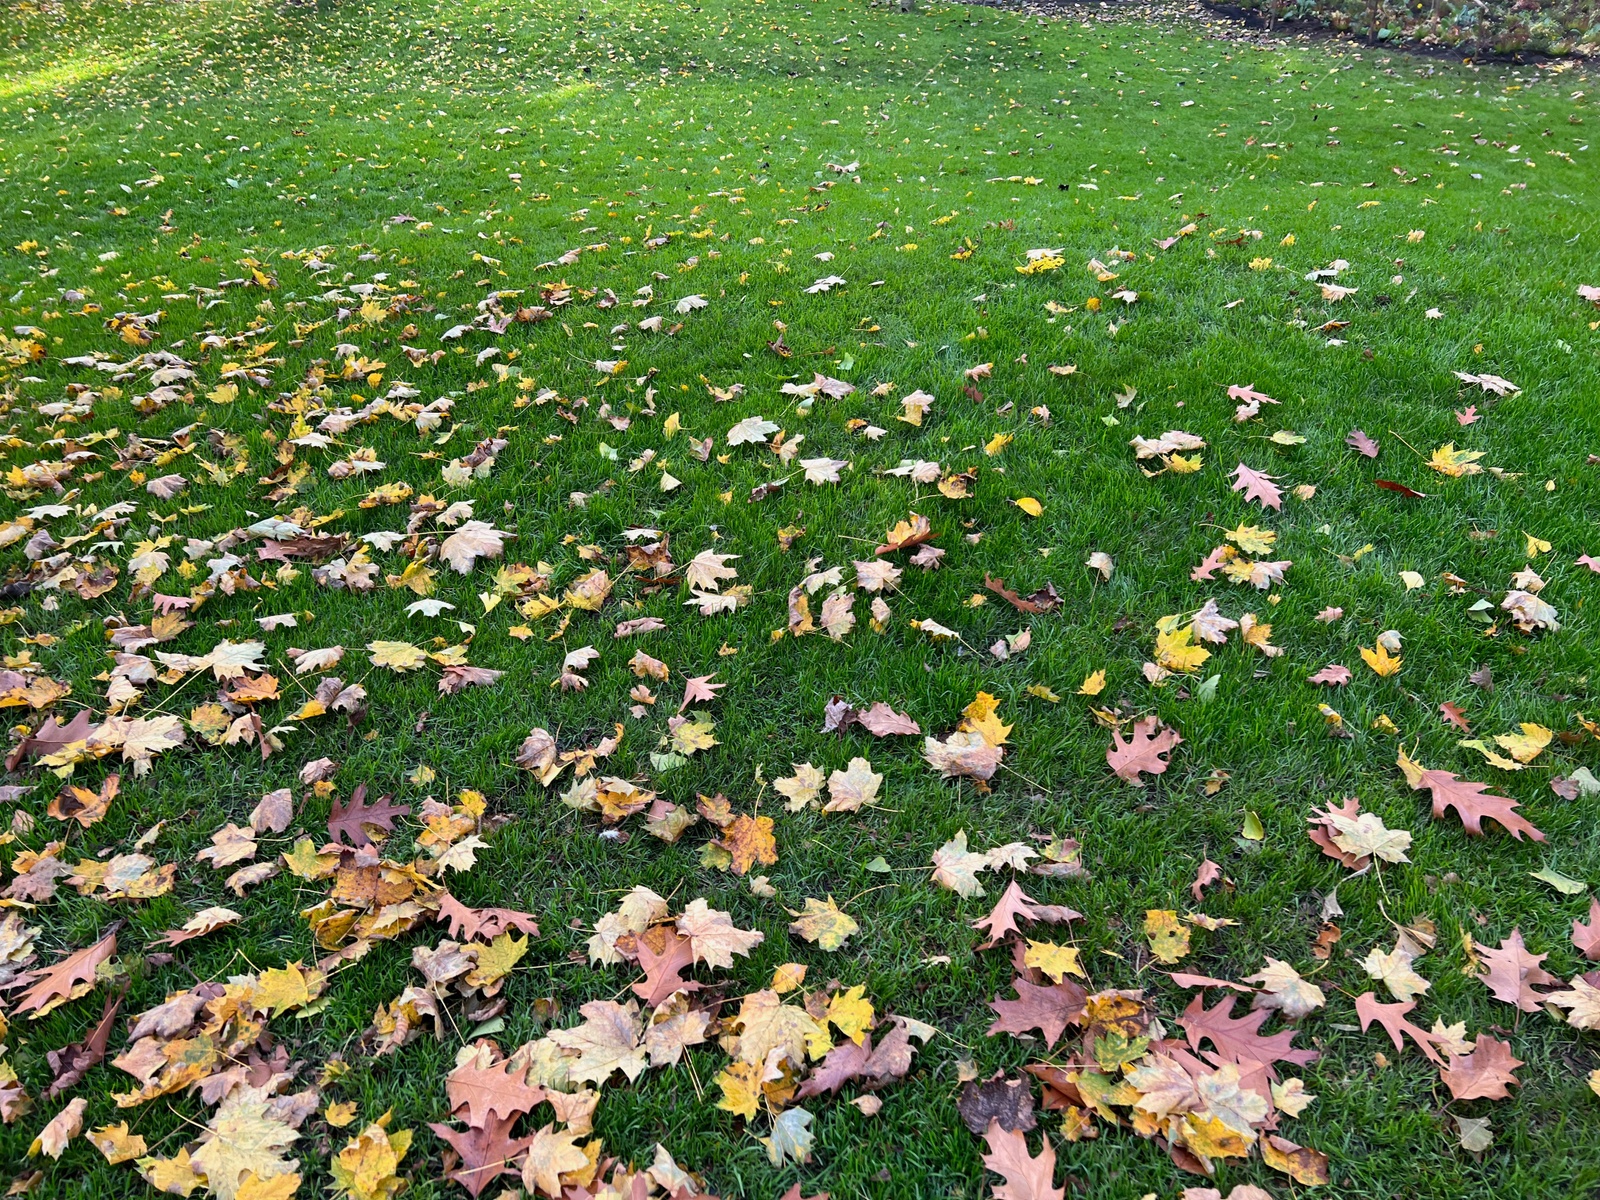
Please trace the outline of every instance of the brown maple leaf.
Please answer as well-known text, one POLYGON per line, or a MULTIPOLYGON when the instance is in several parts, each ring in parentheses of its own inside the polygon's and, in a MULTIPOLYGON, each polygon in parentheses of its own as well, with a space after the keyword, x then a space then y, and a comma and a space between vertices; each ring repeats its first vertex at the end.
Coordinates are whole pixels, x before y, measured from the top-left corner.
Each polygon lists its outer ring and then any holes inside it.
POLYGON ((1432 814, 1435 819, 1443 819, 1448 809, 1454 809, 1469 836, 1483 836, 1482 820, 1489 819, 1498 823, 1520 841, 1524 833, 1534 841, 1543 842, 1546 835, 1514 811, 1520 806, 1518 801, 1488 792, 1488 784, 1465 781, 1451 772, 1423 768, 1401 752, 1398 763, 1414 790, 1429 789, 1433 801, 1432 814))
POLYGON ((98 792, 71 784, 53 799, 47 810, 49 816, 63 821, 76 820, 84 829, 94 825, 106 815, 111 802, 118 794, 120 782, 119 774, 111 774, 104 781, 98 792))
POLYGON ((366 804, 367 785, 361 784, 354 789, 348 805, 343 805, 337 798, 333 801, 328 822, 329 835, 335 843, 342 841, 357 848, 375 844, 367 831, 368 825, 386 833, 392 829, 395 820, 411 813, 411 805, 392 805, 392 795, 381 796, 373 805, 366 804))
POLYGON ((1437 1039, 1433 1034, 1410 1022, 1404 1018, 1417 1006, 1414 1000, 1391 1003, 1379 1002, 1370 990, 1355 999, 1356 1011, 1364 1033, 1375 1020, 1389 1035, 1397 1052, 1404 1051, 1403 1037, 1408 1036, 1428 1059, 1441 1066, 1445 1063, 1435 1047, 1437 1039))
POLYGON ((1053 1047, 1069 1024, 1080 1024, 1088 995, 1069 978, 1049 987, 1036 985, 1024 977, 1015 978, 1012 985, 1018 996, 1017 1000, 1005 1000, 997 995, 989 1005, 997 1014, 997 1019, 986 1032, 989 1037, 1001 1032, 1017 1034, 1037 1029, 1045 1036, 1046 1047, 1053 1047))
POLYGON ((645 978, 631 985, 632 989, 648 1007, 653 1009, 671 996, 676 991, 697 991, 702 985, 695 981, 682 979, 680 975, 694 965, 693 943, 672 925, 655 926, 638 937, 638 963, 645 972, 645 978))
POLYGON ((17 1004, 17 1011, 33 1014, 33 1020, 42 1017, 61 1005, 88 991, 94 984, 97 967, 117 952, 117 932, 124 922, 118 921, 96 942, 65 957, 50 967, 27 972, 16 979, 10 987, 26 989, 17 1004))
POLYGON ((1452 1056, 1447 1066, 1441 1070, 1441 1078, 1457 1100, 1509 1098, 1507 1084, 1519 1084, 1512 1071, 1525 1064, 1511 1055, 1509 1044, 1485 1034, 1478 1036, 1473 1053, 1463 1056, 1452 1056))
POLYGON ((1123 740, 1118 730, 1112 729, 1113 745, 1106 753, 1107 763, 1118 777, 1133 786, 1138 786, 1143 782, 1140 778, 1141 772, 1159 776, 1168 769, 1169 762, 1163 757, 1184 740, 1175 730, 1164 726, 1156 716, 1148 716, 1140 720, 1133 726, 1131 739, 1123 740))
POLYGON ((1561 982, 1558 978, 1543 970, 1539 965, 1548 955, 1544 954, 1534 955, 1528 952, 1517 928, 1496 948, 1479 946, 1483 969, 1478 976, 1496 998, 1515 1005, 1524 1012, 1537 1012, 1545 998, 1533 988, 1561 982))
POLYGON ((739 814, 725 829, 722 837, 713 843, 726 851, 731 858, 730 869, 737 875, 743 876, 756 864, 771 865, 778 861, 777 843, 773 832, 774 820, 770 817, 739 814))
POLYGON ((990 1151, 982 1156, 985 1167, 1006 1178, 1004 1183, 991 1189, 994 1200, 1065 1200, 1065 1189, 1054 1185, 1056 1155, 1047 1138, 1038 1157, 1030 1156, 1024 1133, 1005 1130, 994 1120, 983 1134, 990 1151))
POLYGON ((1009 884, 998 902, 987 916, 973 923, 973 927, 988 931, 989 939, 980 949, 990 948, 1009 935, 1020 932, 1016 924, 1017 919, 1061 923, 1078 919, 1083 915, 1065 906, 1045 905, 1034 902, 1013 879, 1009 884))
POLYGON ((441 1123, 431 1123, 429 1128, 455 1151, 460 1160, 459 1166, 447 1167, 447 1177, 465 1188, 475 1198, 492 1182, 504 1174, 517 1174, 512 1161, 530 1145, 532 1138, 510 1138, 510 1131, 517 1118, 493 1119, 483 1127, 458 1130, 441 1123))
POLYGON ((1268 1009, 1259 1009, 1235 1019, 1230 1014, 1237 997, 1228 994, 1213 1008, 1205 1010, 1203 995, 1197 994, 1177 1021, 1184 1029, 1191 1047, 1198 1052, 1202 1042, 1209 1040, 1222 1060, 1245 1067, 1263 1066, 1268 1078, 1277 1078, 1271 1066, 1277 1060, 1304 1066, 1320 1057, 1318 1051, 1292 1048, 1295 1031, 1287 1030, 1271 1035, 1261 1035, 1258 1030, 1272 1012, 1268 1009))
POLYGON ((538 936, 538 926, 533 915, 510 909, 498 908, 474 909, 463 904, 447 891, 439 894, 438 920, 448 923, 450 936, 457 939, 491 941, 503 933, 514 930, 533 936, 538 936))
POLYGON ((1579 920, 1574 920, 1572 928, 1572 940, 1574 947, 1590 961, 1600 960, 1600 899, 1592 898, 1587 926, 1579 920))

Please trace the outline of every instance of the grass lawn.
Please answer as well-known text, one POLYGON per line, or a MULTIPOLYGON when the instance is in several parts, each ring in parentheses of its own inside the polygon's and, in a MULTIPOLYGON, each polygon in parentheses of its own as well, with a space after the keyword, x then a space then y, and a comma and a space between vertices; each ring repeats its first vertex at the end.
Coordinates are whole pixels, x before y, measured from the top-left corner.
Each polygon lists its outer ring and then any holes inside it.
MULTIPOLYGON (((35 1106, 0 1130, 4 1159, 44 1197, 156 1194, 80 1136, 55 1160, 26 1152, 70 1096, 87 1097, 84 1131, 126 1120, 156 1158, 193 1143, 215 1111, 191 1090, 119 1110, 130 1018, 197 984, 329 957, 304 916, 331 886, 288 869, 236 896, 199 853, 275 788, 293 788, 293 819, 258 839, 257 864, 326 840, 329 811, 362 784, 410 805, 382 853, 429 866, 421 806, 476 790, 488 805, 475 865, 439 877, 462 903, 532 912, 540 927, 493 1004, 452 994, 434 1031, 380 1056, 367 1033, 447 930, 430 922, 330 963, 322 999, 270 1019, 303 1088, 328 1080, 294 1147, 302 1197, 327 1192, 332 1157, 384 1111, 416 1137, 399 1168, 417 1198, 466 1194, 442 1178, 447 1074, 475 1032, 510 1050, 577 1021, 583 1003, 628 1000, 636 966, 588 961, 595 923, 641 884, 681 911, 698 896, 766 939, 727 968, 692 970, 728 1019, 787 962, 817 996, 862 985, 875 1008, 938 1027, 872 1116, 857 1085, 813 1100, 809 1162, 769 1162, 770 1111, 748 1120, 716 1105, 729 1055, 712 1037, 675 1065, 607 1083, 592 1123, 609 1156, 648 1166, 659 1142, 719 1196, 980 1197, 999 1184, 955 1107, 963 1080, 1066 1058, 1079 1043, 986 1033, 1016 971, 974 926, 1012 880, 1082 919, 1023 931, 1077 948, 1086 989, 1142 989, 1169 1036, 1192 995, 1169 971, 1240 981, 1279 958, 1324 990, 1327 1003, 1293 1025, 1312 1104, 1277 1132, 1329 1156, 1328 1196, 1585 1196, 1600 1188, 1600 1034, 1492 996, 1474 966, 1515 929, 1561 982, 1589 970, 1571 937, 1600 881, 1595 687, 1600 527, 1600 300, 1600 179, 1594 73, 1581 65, 1470 65, 1321 40, 1250 44, 1174 19, 1107 21, 1103 7, 1055 20, 949 4, 910 14, 856 2, 550 3, 6 3, 0 50, 0 387, 5 407, 7 668, 72 693, 11 720, 179 716, 188 739, 149 766, 72 751, 58 773, 91 790, 119 771, 122 791, 90 828, 46 814, 62 785, 44 763, 18 763, 5 884, 45 852, 73 867, 139 851, 176 874, 154 898, 108 900, 59 879, 53 897, 19 910, 43 967, 125 922, 99 989, 32 1021, 11 1002, 8 1060, 35 1106), (571 806, 514 761, 532 728, 589 748, 621 727, 622 743, 595 768, 694 812, 697 794, 773 820, 777 862, 734 873, 704 819, 673 843, 571 806), (1413 1021, 1501 1039, 1522 1062, 1509 1100, 1455 1099, 1417 1047, 1359 1027, 1355 997, 1395 998, 1362 965, 1404 926, 1434 930, 1413 1021), (943 740, 981 691, 1013 729, 992 779, 940 778, 917 736, 822 731, 829 698, 888 705, 943 740), (206 656, 220 640, 255 641, 282 697, 220 703, 214 670, 116 668, 111 634, 194 589, 205 599, 175 638, 131 653, 206 656), (1399 752, 1515 799, 1546 840, 1468 836, 1396 767, 1399 752), (987 871, 965 899, 929 878, 934 853, 964 830, 972 849, 1076 838, 1087 877, 987 871), (1307 817, 1349 797, 1411 840, 1407 859, 1353 874, 1310 840, 1307 817), (375 587, 326 587, 326 559, 261 559, 264 538, 226 536, 272 516, 368 543, 375 587), (1158 621, 1182 628, 1207 602, 1270 627, 1271 654, 1230 632, 1205 662, 1156 671, 1158 621), (860 756, 883 778, 874 804, 853 812, 792 811, 772 784, 807 762, 828 776, 860 756), (926 517, 943 558, 867 595, 853 567, 913 512, 926 517), (1182 735, 1165 773, 1130 787, 1107 764, 1112 730, 1153 714, 1182 735), (1190 574, 1242 524, 1277 535, 1244 557, 1293 564, 1261 587, 1190 574), (124 985, 106 1060, 54 1101, 47 1052, 83 1040, 124 985), (466 575, 438 560, 457 501, 510 537, 466 575), (732 611, 702 615, 684 571, 702 551, 736 556, 732 611), (860 928, 832 952, 789 933, 790 911, 831 895, 860 928), (1177 967, 1153 959, 1146 911, 1208 914, 1177 967), (1515 732, 1525 722, 1557 735, 1515 771, 1458 742, 1515 732), (714 674, 722 690, 695 703, 719 743, 691 754, 675 717, 688 679, 714 674), (1522 632, 1500 601, 1531 569, 1561 628, 1522 632), (366 689, 364 717, 297 715, 329 673, 366 689), (403 674, 368 661, 373 642, 407 642, 442 658, 403 674), (238 922, 170 949, 155 938, 218 904, 238 922), (320 411, 386 397, 397 413, 319 431, 320 411), (1230 488, 1237 463, 1276 478, 1281 509, 1230 488), (1025 614, 985 585, 990 576, 1025 596, 1052 584, 1060 607, 1025 614), (1129 442, 1171 430, 1206 444, 1140 460, 1129 442), (834 567, 807 600, 815 631, 793 636, 792 588, 834 567), (441 695, 445 664, 466 661, 499 679, 441 695), (1394 630, 1404 665, 1381 676, 1360 655, 1394 630), (342 664, 297 675, 289 650, 339 646, 342 664), (1448 475, 1428 463, 1448 443, 1483 457, 1448 475), (1493 1145, 1466 1151, 1458 1118, 1490 1120, 1493 1145), (854 385, 844 396, 781 390, 821 376, 854 385), (664 628, 617 641, 616 624, 650 616, 664 628), (598 567, 613 586, 597 607, 580 603, 598 567), (320 789, 297 777, 318 758, 338 764, 320 789), (919 425, 900 419, 916 390, 934 398, 919 425), (1236 421, 1238 385, 1272 397, 1236 421), (636 650, 666 665, 665 682, 630 668, 636 650), (1329 663, 1350 668, 1342 687, 1307 682, 1329 663), (1358 427, 1382 447, 1372 460, 1345 442, 1358 427), (1223 878, 1190 894, 1205 859, 1223 878), (1502 395, 1455 373, 1512 381, 1502 395)), ((1128 1125, 1079 1139, 1042 1108, 1028 1145, 1054 1147, 1058 1187, 1107 1200, 1206 1185, 1128 1125)), ((1221 1160, 1215 1187, 1304 1191, 1253 1154, 1221 1160)))

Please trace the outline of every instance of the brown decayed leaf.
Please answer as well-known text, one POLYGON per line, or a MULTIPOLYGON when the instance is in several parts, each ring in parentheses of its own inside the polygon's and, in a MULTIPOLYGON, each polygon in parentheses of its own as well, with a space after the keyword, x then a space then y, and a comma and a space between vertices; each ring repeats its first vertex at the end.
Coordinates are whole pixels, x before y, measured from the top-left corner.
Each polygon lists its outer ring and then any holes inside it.
POLYGON ((957 1108, 968 1128, 975 1134, 982 1134, 994 1120, 1006 1132, 1025 1132, 1037 1126, 1030 1082, 1025 1078, 1005 1078, 1003 1072, 982 1083, 971 1079, 964 1085, 957 1103, 957 1108))

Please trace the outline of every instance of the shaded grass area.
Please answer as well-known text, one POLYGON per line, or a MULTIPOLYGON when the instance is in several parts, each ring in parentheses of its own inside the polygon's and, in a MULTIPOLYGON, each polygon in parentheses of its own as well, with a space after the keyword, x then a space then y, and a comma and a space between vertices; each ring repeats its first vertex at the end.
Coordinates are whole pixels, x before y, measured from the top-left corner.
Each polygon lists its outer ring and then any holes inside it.
MULTIPOLYGON (((265 5, 84 5, 9 15, 0 74, 0 275, 5 324, 43 324, 52 360, 116 346, 96 319, 61 314, 60 288, 86 289, 107 311, 165 309, 158 346, 266 322, 286 359, 270 388, 230 406, 176 406, 142 422, 125 404, 99 407, 94 423, 161 437, 199 419, 247 440, 256 472, 151 509, 211 505, 167 528, 207 538, 270 511, 252 480, 271 466, 263 405, 348 338, 432 395, 460 393, 449 456, 511 426, 496 472, 457 494, 515 536, 507 557, 577 577, 583 544, 619 556, 628 527, 666 529, 680 563, 708 546, 734 554, 752 604, 709 620, 627 578, 605 615, 576 614, 564 642, 511 640, 508 608, 481 614, 482 576, 443 578, 440 595, 477 626, 472 661, 506 671, 498 686, 456 696, 346 660, 372 697, 363 727, 307 723, 265 764, 250 748, 166 755, 74 849, 88 856, 165 820, 158 856, 184 865, 175 892, 126 911, 131 1013, 192 982, 318 954, 298 912, 321 894, 285 875, 249 895, 239 929, 186 945, 173 967, 142 967, 138 947, 197 908, 231 899, 193 854, 309 758, 335 757, 343 793, 360 780, 410 799, 477 787, 514 820, 452 890, 465 901, 534 910, 544 935, 509 987, 504 1046, 541 1033, 532 1000, 614 997, 628 977, 577 958, 592 922, 635 883, 683 901, 702 894, 768 940, 730 975, 735 996, 793 960, 945 1031, 871 1120, 839 1101, 820 1108, 808 1194, 978 1197, 986 1175, 954 1108, 959 1066, 1019 1067, 1041 1048, 983 1034, 1010 967, 969 926, 988 906, 935 889, 924 874, 932 851, 963 827, 978 846, 1051 833, 1078 837, 1092 880, 1032 881, 1033 895, 1086 913, 1075 937, 1097 986, 1150 988, 1171 1017, 1186 1000, 1141 952, 1143 910, 1187 906, 1196 866, 1209 855, 1234 883, 1202 906, 1240 924, 1198 939, 1187 969, 1239 979, 1270 953, 1316 975, 1331 1001, 1303 1030, 1324 1056, 1303 1074, 1318 1097, 1292 1135, 1331 1154, 1335 1195, 1580 1195, 1596 1188, 1596 1037, 1500 1005, 1464 973, 1463 932, 1492 945, 1515 927, 1563 978, 1580 969, 1566 930, 1587 906, 1527 877, 1542 866, 1600 882, 1594 799, 1561 801, 1547 779, 1596 760, 1593 741, 1553 748, 1538 770, 1493 777, 1436 713, 1451 700, 1486 734, 1592 711, 1595 578, 1572 560, 1597 550, 1598 336, 1576 286, 1596 282, 1592 83, 1579 72, 1452 68, 1367 51, 1230 45, 1185 27, 1051 23, 966 7, 909 15, 852 5, 452 4, 277 10, 265 5), (863 924, 849 948, 825 955, 787 935, 783 908, 699 861, 702 839, 609 841, 511 765, 530 726, 587 742, 623 718, 633 677, 608 638, 623 601, 672 625, 646 648, 681 677, 719 671, 718 747, 655 781, 675 801, 722 791, 743 807, 799 760, 831 770, 862 754, 885 776, 882 809, 848 817, 778 813, 780 901, 834 894, 863 924), (328 317, 327 285, 383 270, 438 310, 409 314, 428 350, 490 289, 564 279, 623 299, 609 314, 578 306, 498 340, 530 380, 592 404, 571 426, 474 361, 484 336, 425 371, 407 371, 392 327, 348 336, 333 321, 290 348, 294 322, 328 317), (1426 1064, 1352 1028, 1364 953, 1423 915, 1440 929, 1421 1014, 1504 1033, 1525 1065, 1515 1101, 1453 1104, 1426 1064), (887 633, 771 641, 808 557, 861 558, 908 508, 929 514, 948 553, 938 573, 906 572, 887 633), (819 733, 826 697, 886 701, 943 733, 980 688, 1001 697, 1014 746, 991 794, 937 781, 910 745, 819 733), (646 387, 699 438, 759 413, 806 437, 804 453, 854 460, 842 483, 745 502, 751 487, 791 472, 752 446, 700 465, 645 418, 621 433, 592 414, 643 406, 646 387), (1156 621, 1207 599, 1271 620, 1281 659, 1230 646, 1205 665, 1219 685, 1206 704, 1141 679, 1156 621), (1403 785, 1384 714, 1419 760, 1497 783, 1549 837, 1545 845, 1469 839, 1403 785), (1410 865, 1349 881, 1304 836, 1309 809, 1348 794, 1416 838, 1410 865), (1186 738, 1165 778, 1138 793, 1111 776, 1080 680, 1104 668, 1099 705, 1162 715, 1186 738), (1566 627, 1555 636, 1485 635, 1441 571, 1496 593, 1526 562, 1524 530, 1556 547, 1536 563, 1566 627), (1294 568, 1273 595, 1190 581, 1189 570, 1241 520, 1271 525, 1294 568), (999 665, 980 650, 1025 622, 983 590, 988 573, 1025 592, 1053 580, 1064 608, 1034 621, 1030 651, 999 665), (672 338, 607 332, 642 286, 711 301, 672 338), (1176 427, 1208 439, 1201 473, 1144 478, 1126 443, 1176 427), (1318 490, 1264 520, 1224 479, 1238 460, 1318 490), (976 498, 961 502, 874 472, 908 456, 979 471, 976 498), (162 297, 238 275, 248 255, 280 274, 276 292, 232 291, 212 310, 162 297), (1507 473, 1444 481, 1420 459, 1451 439, 1507 473), (1389 680, 1364 672, 1354 649, 1393 627, 1405 637, 1405 670, 1389 680), (885 380, 938 397, 924 428, 905 427, 870 389, 885 380), (802 416, 779 386, 817 370, 858 386, 802 416), (591 642, 605 651, 581 694, 549 688, 564 652, 591 642), (1310 956, 1324 896, 1337 885, 1343 938, 1326 967, 1310 956), (1479 1159, 1455 1147, 1453 1114, 1493 1117, 1498 1142, 1479 1159), (1283 403, 1236 427, 1224 387, 1248 381, 1283 403), (1303 275, 1339 257, 1357 294, 1330 305, 1303 275), (1452 370, 1499 373, 1524 389, 1501 401, 1459 387, 1452 370), (684 485, 668 495, 628 461, 653 447, 684 485), (1012 270, 1032 247, 1063 247, 1061 272, 1024 278, 1012 270), (1082 267, 1116 247, 1136 254, 1109 288, 1082 267), (1303 682, 1331 660, 1359 672, 1336 697, 1303 682), (919 617, 959 629, 964 645, 932 645, 905 624, 919 617), (317 248, 335 272, 323 281, 280 253, 317 248), (1343 446, 1355 425, 1384 443, 1376 464, 1343 446), (983 403, 963 395, 964 371, 987 361, 983 403), (1338 708, 1353 737, 1328 738, 1320 701, 1338 708), (611 247, 552 270, 537 265, 601 240, 611 247), (1109 583, 1080 565, 1096 549, 1117 561, 1109 583), (1372 487, 1377 476, 1430 493, 1417 502, 1372 487), (857 416, 890 430, 872 443, 845 428, 857 416), (802 289, 829 272, 850 282, 823 296, 802 289), (404 783, 424 763, 440 774, 426 790, 404 783), (630 360, 602 387, 593 362, 630 360), (794 358, 769 352, 777 318, 794 358), (786 554, 774 530, 807 530, 786 554), (1237 839, 1253 811, 1267 836, 1237 839), (746 392, 717 404, 706 383, 746 392), (1466 681, 1488 665, 1492 694, 1466 681), (1008 501, 1041 500, 1036 521, 1008 501)), ((373 1060, 359 1046, 374 1010, 414 980, 408 951, 433 933, 382 946, 337 975, 323 1013, 278 1023, 298 1060, 344 1054, 354 1070, 330 1092, 411 1128, 439 1119, 458 1037, 373 1060)), ((738 1122, 675 1070, 606 1091, 596 1125, 612 1152, 644 1162, 658 1140, 725 1195, 778 1196, 793 1180, 738 1122)), ((276 662, 288 647, 457 634, 403 614, 412 594, 316 589, 307 575, 273 593, 216 601, 176 648, 198 654, 267 612, 312 612, 310 627, 261 635, 276 662)), ((60 639, 32 652, 93 704, 108 613, 148 616, 119 590, 6 626, 6 652, 43 630, 60 639)), ((1058 1150, 1072 1189, 1096 1196, 1171 1195, 1190 1182, 1149 1144, 1111 1130, 1058 1150)), ((195 1135, 192 1098, 115 1112, 119 1073, 103 1065, 84 1084, 91 1126, 126 1116, 160 1154, 195 1135)), ((43 1053, 82 1036, 99 1009, 87 999, 11 1033, 11 1059, 36 1094, 49 1077, 43 1053)), ((369 484, 314 474, 295 501, 358 534, 397 526, 395 514, 353 506, 369 484)), ((141 1184, 79 1141, 45 1175, 51 1195, 124 1195, 141 1184)), ((87 944, 114 914, 70 891, 32 915, 50 951, 87 944)), ((427 447, 399 423, 357 431, 398 477, 445 494, 427 447)), ((11 373, 15 421, 75 377, 51 361, 11 373)), ((647 771, 664 712, 632 726, 613 768, 647 771)), ((437 1181, 438 1144, 420 1130, 412 1195, 460 1194, 437 1181)), ((312 1179, 344 1138, 312 1122, 301 1147, 312 1179)), ((20 802, 41 826, 7 851, 58 835, 44 788, 20 802)), ((0 1135, 20 1165, 44 1108, 0 1135)), ((1223 1174, 1287 1193, 1284 1181, 1253 1162, 1223 1174)), ((328 802, 307 798, 289 832, 317 829, 328 802)), ((82 497, 108 503, 129 489, 110 473, 82 497)), ((709 1046, 691 1057, 701 1086, 724 1060, 709 1046)))

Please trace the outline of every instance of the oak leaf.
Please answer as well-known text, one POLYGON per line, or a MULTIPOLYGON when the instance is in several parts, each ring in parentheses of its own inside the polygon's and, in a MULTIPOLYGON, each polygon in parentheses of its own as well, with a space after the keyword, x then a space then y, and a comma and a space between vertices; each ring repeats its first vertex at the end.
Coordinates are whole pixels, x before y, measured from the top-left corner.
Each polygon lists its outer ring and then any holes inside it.
POLYGON ((1156 716, 1148 716, 1135 723, 1130 738, 1124 741, 1117 729, 1112 730, 1113 746, 1107 750, 1106 761, 1117 776, 1132 786, 1138 786, 1143 782, 1140 778, 1141 772, 1159 776, 1168 769, 1169 763, 1165 756, 1184 740, 1175 729, 1163 726, 1156 716))
POLYGON ((1005 1130, 996 1119, 991 1122, 983 1136, 990 1151, 982 1156, 985 1167, 1006 1178, 1004 1183, 991 1189, 995 1200, 1065 1200, 1065 1189, 1054 1185, 1056 1154, 1047 1137, 1038 1157, 1030 1156, 1025 1135, 1021 1132, 1005 1130))
POLYGON ((33 1019, 39 1019, 61 1005, 86 993, 94 986, 97 968, 116 953, 119 921, 98 941, 65 957, 50 967, 30 971, 16 979, 12 986, 25 989, 16 1004, 17 1011, 31 1014, 33 1019))
POLYGON ((1514 929, 1497 948, 1478 946, 1481 969, 1477 975, 1495 997, 1526 1012, 1536 1012, 1546 998, 1533 988, 1561 982, 1557 977, 1542 969, 1540 965, 1548 955, 1528 953, 1519 930, 1514 929))
POLYGON ((375 844, 366 827, 370 826, 385 833, 389 832, 398 818, 411 813, 411 806, 391 804, 392 796, 385 795, 369 806, 366 802, 366 784, 360 784, 354 789, 348 806, 337 799, 333 801, 327 827, 332 840, 337 843, 342 842, 358 848, 375 844))
POLYGON ((1397 761, 1414 790, 1429 790, 1433 799, 1433 818, 1443 819, 1447 811, 1454 809, 1469 836, 1483 836, 1482 821, 1488 819, 1497 822, 1520 841, 1525 834, 1534 841, 1544 842, 1545 835, 1515 811, 1520 806, 1518 801, 1488 792, 1488 784, 1465 781, 1451 772, 1423 768, 1401 752, 1397 761))

